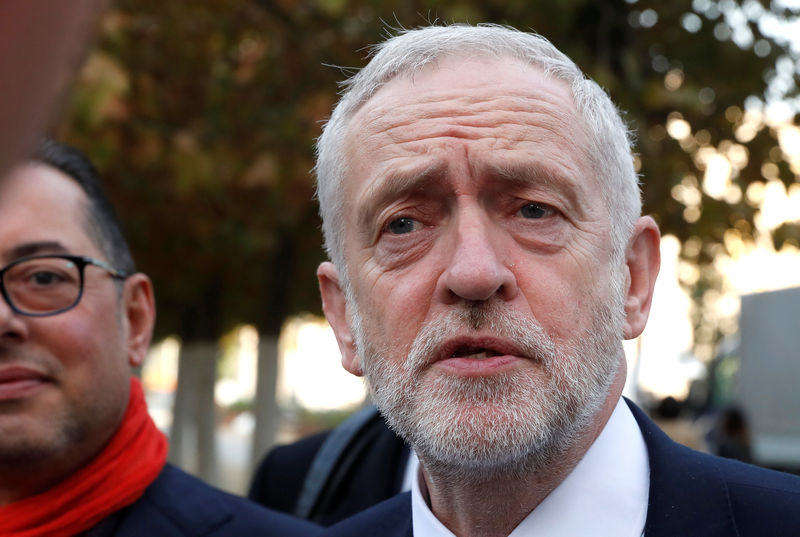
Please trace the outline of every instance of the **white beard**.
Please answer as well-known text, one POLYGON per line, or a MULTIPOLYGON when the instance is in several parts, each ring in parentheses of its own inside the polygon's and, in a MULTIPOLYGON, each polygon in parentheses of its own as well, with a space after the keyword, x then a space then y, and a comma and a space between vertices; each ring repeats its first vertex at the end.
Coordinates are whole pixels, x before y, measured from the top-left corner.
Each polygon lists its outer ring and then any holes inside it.
POLYGON ((447 315, 421 328, 404 363, 392 361, 388 352, 375 346, 365 334, 363 320, 357 316, 351 322, 360 359, 376 405, 392 427, 413 448, 430 471, 436 467, 456 477, 487 477, 540 471, 557 461, 577 440, 606 399, 620 362, 623 309, 620 299, 610 307, 595 307, 593 326, 583 334, 576 334, 568 344, 556 345, 538 322, 503 306, 499 301, 455 308, 447 315), (470 378, 431 372, 430 365, 442 343, 457 334, 483 328, 495 336, 510 340, 537 365, 486 377, 470 378))

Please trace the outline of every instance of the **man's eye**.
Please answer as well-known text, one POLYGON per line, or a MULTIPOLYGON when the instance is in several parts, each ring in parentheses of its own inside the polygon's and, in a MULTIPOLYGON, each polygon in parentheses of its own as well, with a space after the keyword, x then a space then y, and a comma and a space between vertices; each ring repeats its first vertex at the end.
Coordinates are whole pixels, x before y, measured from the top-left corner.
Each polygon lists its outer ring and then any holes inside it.
POLYGON ((398 235, 413 232, 419 228, 419 222, 411 218, 403 217, 390 221, 386 228, 390 233, 398 235))
POLYGON ((32 274, 30 278, 32 284, 39 286, 47 286, 61 283, 65 281, 65 278, 54 272, 48 271, 39 271, 32 274))
POLYGON ((545 205, 537 203, 529 203, 520 208, 520 214, 523 218, 530 219, 540 219, 549 216, 553 213, 553 209, 545 205))

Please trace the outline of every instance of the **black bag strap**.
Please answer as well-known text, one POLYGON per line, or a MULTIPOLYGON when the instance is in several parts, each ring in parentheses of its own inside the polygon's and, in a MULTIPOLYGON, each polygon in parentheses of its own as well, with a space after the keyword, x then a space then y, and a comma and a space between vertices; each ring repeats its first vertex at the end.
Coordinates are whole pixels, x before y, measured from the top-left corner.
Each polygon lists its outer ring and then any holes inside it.
POLYGON ((295 505, 294 515, 306 519, 310 519, 313 509, 317 505, 331 475, 334 471, 343 455, 362 430, 379 414, 374 406, 370 405, 351 416, 330 432, 315 456, 304 480, 300 494, 295 505))

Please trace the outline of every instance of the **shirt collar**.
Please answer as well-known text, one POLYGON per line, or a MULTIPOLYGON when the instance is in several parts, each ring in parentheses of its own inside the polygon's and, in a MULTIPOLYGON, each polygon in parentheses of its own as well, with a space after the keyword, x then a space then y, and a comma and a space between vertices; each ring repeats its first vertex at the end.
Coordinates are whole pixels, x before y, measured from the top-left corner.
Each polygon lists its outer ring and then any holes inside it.
MULTIPOLYGON (((600 537, 638 537, 642 535, 647 511, 649 480, 649 466, 646 446, 634 416, 621 398, 605 427, 581 460, 570 473, 513 531, 508 537, 582 537, 589 535, 600 537)), ((456 537, 435 516, 430 509, 421 488, 422 476, 415 456, 408 462, 417 477, 411 483, 413 533, 415 537, 456 537)))

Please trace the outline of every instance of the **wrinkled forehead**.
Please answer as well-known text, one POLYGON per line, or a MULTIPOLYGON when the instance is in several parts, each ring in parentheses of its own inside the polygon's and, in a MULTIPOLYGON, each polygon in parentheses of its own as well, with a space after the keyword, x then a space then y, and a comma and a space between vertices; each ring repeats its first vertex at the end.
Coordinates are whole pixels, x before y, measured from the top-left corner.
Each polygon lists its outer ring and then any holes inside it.
MULTIPOLYGON (((348 124, 343 147, 345 154, 345 189, 350 188, 348 177, 363 176, 364 161, 375 159, 375 149, 382 150, 388 147, 403 147, 416 154, 424 153, 426 146, 447 137, 488 140, 498 155, 504 150, 539 144, 557 144, 563 147, 563 155, 589 163, 589 143, 584 121, 578 110, 570 87, 566 82, 548 75, 541 69, 523 61, 505 57, 487 57, 446 56, 416 71, 398 76, 386 83, 359 108, 348 124)), ((386 159, 386 165, 393 166, 392 159, 386 159)))
POLYGON ((445 55, 421 67, 397 75, 382 83, 376 91, 356 107, 349 122, 349 131, 367 118, 363 116, 374 110, 378 103, 405 103, 424 100, 431 97, 462 99, 465 93, 478 96, 488 92, 496 95, 533 93, 545 91, 551 97, 557 98, 557 104, 565 110, 578 111, 569 85, 564 81, 546 73, 542 68, 525 61, 506 56, 496 56, 485 53, 477 53, 473 55, 445 55))

